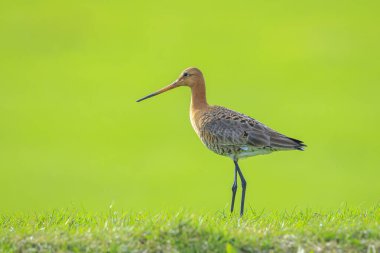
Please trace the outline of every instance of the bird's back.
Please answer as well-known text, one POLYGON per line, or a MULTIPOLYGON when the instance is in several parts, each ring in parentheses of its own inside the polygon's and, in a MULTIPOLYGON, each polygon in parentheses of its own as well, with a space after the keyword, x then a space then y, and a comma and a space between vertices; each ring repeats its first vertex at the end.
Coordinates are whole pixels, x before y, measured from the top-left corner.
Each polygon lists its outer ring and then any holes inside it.
POLYGON ((231 157, 233 159, 237 159, 261 154, 265 154, 281 150, 295 150, 293 149, 303 150, 304 145, 303 142, 286 136, 275 131, 256 120, 250 117, 232 110, 219 106, 209 106, 206 110, 197 112, 192 119, 193 126, 203 143, 211 150, 218 154, 231 157))

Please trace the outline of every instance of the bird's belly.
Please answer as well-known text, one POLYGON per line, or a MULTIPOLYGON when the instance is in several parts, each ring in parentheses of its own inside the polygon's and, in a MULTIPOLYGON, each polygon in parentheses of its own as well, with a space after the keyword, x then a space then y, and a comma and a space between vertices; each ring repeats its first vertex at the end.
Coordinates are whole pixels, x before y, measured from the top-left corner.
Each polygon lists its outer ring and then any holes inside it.
POLYGON ((254 148, 256 149, 246 150, 245 150, 237 154, 235 157, 241 159, 241 158, 245 158, 253 156, 260 155, 268 154, 274 151, 269 148, 254 148))
POLYGON ((208 149, 209 149, 215 153, 225 156, 229 157, 232 159, 240 159, 258 155, 268 154, 272 152, 273 152, 273 150, 269 148, 265 147, 266 148, 254 148, 245 146, 227 145, 223 145, 213 144, 206 142, 202 140, 202 141, 208 149))
POLYGON ((238 148, 237 148, 233 146, 227 145, 215 145, 208 143, 204 142, 205 146, 212 151, 217 154, 230 157, 233 156, 239 152, 238 148))

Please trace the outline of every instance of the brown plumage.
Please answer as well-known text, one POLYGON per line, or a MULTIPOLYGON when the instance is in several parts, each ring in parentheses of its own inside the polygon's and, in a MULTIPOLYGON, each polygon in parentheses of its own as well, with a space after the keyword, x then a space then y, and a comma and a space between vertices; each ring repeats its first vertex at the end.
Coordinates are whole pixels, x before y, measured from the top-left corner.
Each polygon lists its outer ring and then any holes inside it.
POLYGON ((188 68, 183 71, 178 79, 174 82, 158 91, 140 99, 137 102, 141 101, 180 86, 187 86, 191 88, 192 94, 190 110, 190 117, 192 125, 195 131, 207 148, 220 155, 229 157, 235 162, 235 172, 234 183, 232 189, 233 193, 231 207, 231 213, 233 210, 235 197, 237 186, 237 173, 240 176, 243 188, 240 214, 243 216, 246 182, 242 173, 238 165, 238 160, 242 158, 284 150, 304 150, 305 145, 301 141, 286 136, 275 131, 256 120, 245 115, 220 106, 212 106, 207 103, 206 95, 205 82, 202 74, 200 70, 196 68, 188 68))
POLYGON ((234 160, 241 158, 262 154, 267 154, 273 151, 286 150, 295 150, 293 149, 303 150, 304 145, 301 141, 287 137, 273 130, 261 123, 247 116, 220 106, 210 106, 198 117, 191 120, 200 122, 193 125, 203 143, 211 150, 218 154, 230 157, 234 160))

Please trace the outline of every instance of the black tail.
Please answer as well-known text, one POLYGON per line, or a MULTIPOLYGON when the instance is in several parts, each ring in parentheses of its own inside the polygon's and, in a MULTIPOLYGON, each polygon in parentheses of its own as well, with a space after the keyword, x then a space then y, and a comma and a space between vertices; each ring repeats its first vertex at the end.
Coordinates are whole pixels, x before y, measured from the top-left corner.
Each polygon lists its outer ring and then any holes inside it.
POLYGON ((308 146, 307 145, 303 143, 304 142, 293 138, 287 137, 294 142, 295 142, 295 149, 302 151, 304 151, 304 148, 308 146))

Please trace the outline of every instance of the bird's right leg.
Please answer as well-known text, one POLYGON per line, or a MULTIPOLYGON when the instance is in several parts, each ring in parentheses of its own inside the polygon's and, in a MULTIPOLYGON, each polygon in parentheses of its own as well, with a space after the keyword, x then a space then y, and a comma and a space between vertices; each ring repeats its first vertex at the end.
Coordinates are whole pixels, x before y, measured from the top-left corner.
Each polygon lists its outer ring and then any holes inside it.
POLYGON ((236 168, 236 169, 240 177, 242 186, 242 194, 241 205, 240 216, 243 216, 244 212, 245 195, 246 189, 246 184, 247 184, 245 179, 239 167, 238 162, 237 160, 234 161, 236 168))
POLYGON ((234 174, 234 181, 232 187, 232 194, 231 209, 230 208, 231 212, 232 213, 234 209, 234 205, 235 199, 237 188, 238 187, 237 184, 237 169, 235 165, 234 174))

